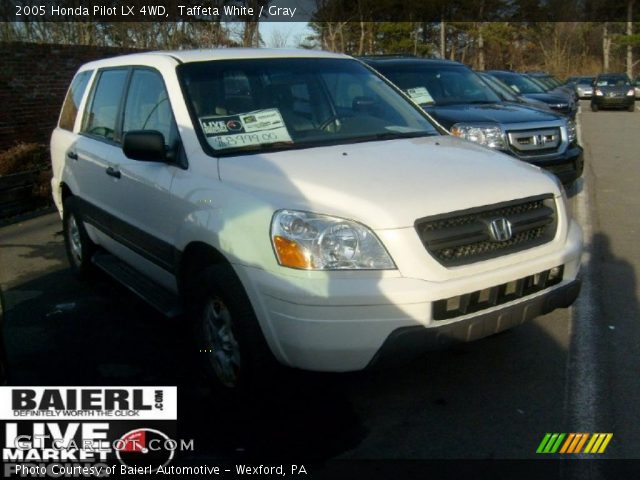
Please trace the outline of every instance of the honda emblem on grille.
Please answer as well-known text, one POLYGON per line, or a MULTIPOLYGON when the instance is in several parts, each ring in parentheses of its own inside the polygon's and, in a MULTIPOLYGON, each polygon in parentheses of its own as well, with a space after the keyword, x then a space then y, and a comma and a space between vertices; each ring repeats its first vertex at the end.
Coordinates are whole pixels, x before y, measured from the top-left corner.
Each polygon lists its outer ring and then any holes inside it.
POLYGON ((512 226, 509 220, 503 217, 491 220, 488 225, 489 229, 489 233, 492 239, 497 242, 502 242, 510 240, 512 237, 512 226))
POLYGON ((534 144, 537 145, 545 145, 546 143, 546 139, 545 135, 541 135, 539 134, 534 136, 534 144))

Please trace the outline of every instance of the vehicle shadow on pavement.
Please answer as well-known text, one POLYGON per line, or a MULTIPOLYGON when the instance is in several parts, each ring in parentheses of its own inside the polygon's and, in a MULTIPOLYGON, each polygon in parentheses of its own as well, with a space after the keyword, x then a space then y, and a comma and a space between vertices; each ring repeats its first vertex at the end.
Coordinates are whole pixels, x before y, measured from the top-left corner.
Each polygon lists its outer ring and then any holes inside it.
POLYGON ((179 438, 194 438, 198 455, 229 458, 260 455, 313 457, 317 459, 330 458, 356 446, 366 434, 348 399, 338 390, 339 382, 334 375, 289 371, 242 405, 219 399, 202 377, 185 318, 168 320, 122 287, 98 272, 90 283, 78 282, 67 268, 47 274, 7 290, 6 336, 11 384, 19 385, 177 385, 179 390, 179 438))
POLYGON ((596 233, 592 238, 591 253, 594 264, 592 286, 594 294, 594 311, 592 316, 593 342, 590 353, 592 366, 590 373, 595 390, 594 408, 596 409, 596 423, 603 431, 614 432, 615 444, 607 450, 608 456, 614 458, 634 458, 640 450, 640 439, 637 434, 637 426, 640 422, 640 412, 628 405, 635 405, 640 395, 638 345, 640 345, 640 301, 638 295, 638 283, 634 265, 617 252, 629 250, 623 238, 611 238, 603 233, 596 233))

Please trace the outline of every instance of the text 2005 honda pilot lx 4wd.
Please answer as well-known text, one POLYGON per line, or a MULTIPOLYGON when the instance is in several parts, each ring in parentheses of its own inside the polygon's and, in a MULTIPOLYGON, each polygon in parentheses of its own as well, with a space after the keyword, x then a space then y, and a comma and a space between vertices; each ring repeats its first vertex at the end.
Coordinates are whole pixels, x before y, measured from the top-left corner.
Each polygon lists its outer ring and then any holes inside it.
POLYGON ((306 51, 226 49, 135 54, 85 64, 74 78, 51 142, 54 197, 63 219, 68 254, 73 270, 82 275, 95 264, 169 315, 183 308, 195 322, 197 337, 208 370, 219 385, 237 389, 254 379, 273 358, 286 365, 320 371, 355 371, 382 360, 456 341, 467 341, 484 337, 573 302, 579 291, 577 276, 582 246, 581 229, 570 217, 561 185, 549 173, 476 144, 443 134, 406 95, 358 61, 343 55, 306 51))

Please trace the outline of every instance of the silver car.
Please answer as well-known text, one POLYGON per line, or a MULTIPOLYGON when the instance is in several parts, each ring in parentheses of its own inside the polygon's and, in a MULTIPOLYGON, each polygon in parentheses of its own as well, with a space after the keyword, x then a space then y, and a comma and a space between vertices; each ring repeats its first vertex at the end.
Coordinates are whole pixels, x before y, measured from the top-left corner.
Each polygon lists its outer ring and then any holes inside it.
POLYGON ((579 77, 576 81, 575 85, 575 89, 577 94, 580 99, 591 98, 593 94, 593 85, 594 77, 588 77, 579 77))

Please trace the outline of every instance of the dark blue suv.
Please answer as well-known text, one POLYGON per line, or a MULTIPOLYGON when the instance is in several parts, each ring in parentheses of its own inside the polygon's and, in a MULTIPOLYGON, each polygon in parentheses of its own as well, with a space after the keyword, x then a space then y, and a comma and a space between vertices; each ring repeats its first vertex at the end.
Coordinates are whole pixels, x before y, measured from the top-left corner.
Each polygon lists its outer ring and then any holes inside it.
POLYGON ((556 112, 503 101, 476 73, 461 63, 443 60, 411 58, 365 57, 360 59, 381 73, 402 90, 444 128, 452 134, 503 152, 522 160, 536 165, 556 174, 565 185, 569 185, 583 174, 583 150, 577 143, 575 123, 569 118, 556 112))

